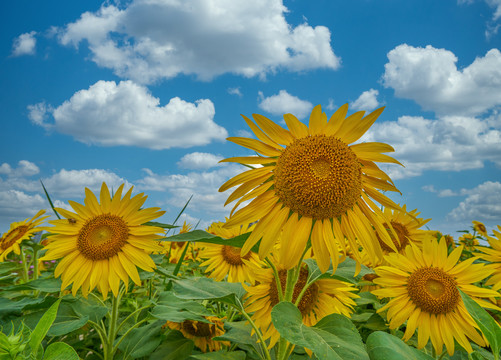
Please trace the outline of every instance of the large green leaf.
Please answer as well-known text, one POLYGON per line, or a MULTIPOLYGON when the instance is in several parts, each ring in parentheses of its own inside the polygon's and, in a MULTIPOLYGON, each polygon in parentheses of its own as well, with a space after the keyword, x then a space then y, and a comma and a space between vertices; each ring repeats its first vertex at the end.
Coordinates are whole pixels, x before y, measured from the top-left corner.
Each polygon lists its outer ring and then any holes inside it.
POLYGON ((162 341, 161 327, 166 322, 159 320, 142 327, 133 329, 123 340, 118 347, 124 354, 124 358, 135 358, 147 356, 155 350, 162 341))
POLYGON ((80 297, 69 303, 76 314, 81 318, 88 317, 88 319, 96 323, 98 323, 108 312, 108 307, 102 305, 100 301, 93 297, 88 297, 87 299, 80 297))
MULTIPOLYGON (((177 241, 175 242, 192 241, 224 245, 227 245, 241 248, 252 232, 248 232, 229 239, 227 239, 214 235, 202 230, 195 230, 190 232, 174 235, 161 240, 168 241, 177 241)), ((258 246, 256 246, 251 250, 257 252, 258 250, 258 246)))
POLYGON ((234 306, 241 307, 241 303, 240 300, 245 293, 245 291, 240 283, 216 282, 213 279, 202 277, 179 280, 174 281, 173 290, 176 296, 181 299, 206 300, 217 300, 234 306))
POLYGON ((229 341, 233 343, 241 344, 256 345, 258 341, 257 334, 251 335, 252 328, 250 324, 246 321, 239 321, 237 322, 225 322, 224 326, 226 330, 225 333, 220 336, 214 338, 215 340, 224 341, 229 341))
POLYGON ((0 275, 9 274, 10 274, 15 270, 21 266, 17 263, 13 262, 0 262, 0 275))
POLYGON ((434 358, 408 345, 397 337, 382 331, 376 331, 369 335, 366 344, 369 355, 371 360, 434 360, 434 358))
POLYGON ((368 360, 368 356, 365 350, 359 334, 354 326, 349 319, 337 314, 330 315, 324 318, 313 327, 309 327, 303 324, 301 313, 297 307, 291 303, 287 302, 281 302, 273 308, 271 313, 273 324, 283 338, 292 343, 312 350, 318 359, 328 360, 357 359, 368 360))
POLYGON ((49 345, 46 349, 44 355, 43 360, 79 360, 80 358, 75 350, 69 345, 65 343, 61 342, 57 342, 49 345))
POLYGON ((54 321, 48 332, 48 336, 61 336, 67 334, 84 326, 89 320, 89 315, 81 316, 74 311, 71 304, 64 302, 59 307, 57 314, 57 316, 54 321))
POLYGON ((41 279, 34 280, 24 284, 16 285, 4 288, 3 290, 8 291, 36 290, 48 293, 55 293, 60 292, 61 288, 61 280, 58 278, 45 278, 41 279))
POLYGON ((187 359, 192 352, 194 347, 193 341, 184 337, 181 332, 175 330, 168 332, 161 345, 150 355, 149 359, 153 360, 157 359, 168 360, 183 360, 187 359))
POLYGON ((42 317, 30 336, 29 344, 36 359, 36 356, 40 345, 43 339, 46 335, 49 329, 53 323, 56 317, 58 309, 61 299, 58 299, 47 311, 42 317))
POLYGON ((11 313, 17 313, 24 309, 27 306, 39 304, 44 302, 44 298, 40 297, 41 298, 32 298, 26 297, 19 300, 14 301, 4 298, 0 297, 0 318, 5 315, 11 313))
POLYGON ((478 304, 470 297, 466 294, 459 290, 463 301, 467 310, 472 317, 478 325, 482 332, 485 336, 488 341, 494 354, 499 352, 501 345, 501 328, 495 320, 478 304))

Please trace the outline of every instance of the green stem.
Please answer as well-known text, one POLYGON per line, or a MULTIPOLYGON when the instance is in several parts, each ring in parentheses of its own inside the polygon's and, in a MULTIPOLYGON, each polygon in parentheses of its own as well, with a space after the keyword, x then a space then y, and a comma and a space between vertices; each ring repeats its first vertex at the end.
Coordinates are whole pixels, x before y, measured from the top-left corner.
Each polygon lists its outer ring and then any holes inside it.
POLYGON ((34 269, 33 276, 34 280, 38 279, 38 254, 39 250, 35 247, 34 246, 33 253, 33 263, 34 269))
POLYGON ((28 272, 28 265, 26 261, 26 257, 24 249, 24 247, 21 247, 21 249, 20 254, 23 268, 22 277, 23 283, 25 283, 29 281, 28 272))
POLYGON ((257 335, 263 350, 265 357, 266 360, 271 360, 271 356, 269 352, 264 339, 260 330, 256 325, 251 318, 245 311, 242 304, 238 303, 239 307, 235 307, 236 309, 242 313, 242 314, 250 324, 254 330, 256 334, 257 335))
POLYGON ((120 324, 117 328, 116 332, 118 333, 122 327, 126 324, 128 320, 136 314, 136 313, 148 308, 149 307, 152 305, 148 305, 143 307, 142 307, 136 310, 125 318, 120 324))
POLYGON ((173 274, 174 276, 178 276, 177 275, 181 267, 182 263, 184 259, 189 246, 189 241, 186 241, 186 244, 175 268, 173 274))
MULTIPOLYGON (((300 264, 292 269, 288 270, 287 275, 286 286, 283 300, 292 303, 293 296, 294 290, 297 280, 299 273, 300 268, 300 264)), ((287 359, 288 355, 288 349, 290 345, 287 340, 282 337, 280 337, 278 348, 277 360, 283 360, 287 359)))
POLYGON ((122 292, 123 287, 119 292, 118 297, 112 296, 112 307, 108 326, 109 325, 107 337, 107 341, 106 348, 104 356, 104 360, 113 360, 114 354, 116 350, 114 347, 114 343, 117 331, 118 310, 118 306, 121 298, 122 292))

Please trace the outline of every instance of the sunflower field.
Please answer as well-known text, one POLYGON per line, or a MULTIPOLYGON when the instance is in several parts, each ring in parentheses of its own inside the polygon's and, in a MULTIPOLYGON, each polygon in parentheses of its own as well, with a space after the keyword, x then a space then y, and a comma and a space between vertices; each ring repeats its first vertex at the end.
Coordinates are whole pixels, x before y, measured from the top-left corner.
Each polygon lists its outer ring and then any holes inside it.
POLYGON ((328 118, 319 105, 313 109, 307 126, 291 114, 284 114, 287 130, 259 114, 244 119, 256 138, 233 137, 227 139, 256 153, 251 156, 229 158, 221 161, 242 164, 242 172, 220 186, 221 193, 231 189, 226 204, 233 204, 229 217, 202 230, 186 223, 181 226, 154 221, 165 213, 159 208, 143 207, 147 196, 122 186, 111 191, 104 182, 98 195, 86 188, 84 204, 68 200, 70 210, 53 207, 48 191, 47 197, 55 216, 53 221, 43 209, 30 219, 13 223, 0 239, 0 359, 123 360, 127 359, 204 360, 293 360, 312 359, 384 360, 499 359, 501 344, 501 293, 501 226, 490 231, 478 220, 457 239, 428 228, 420 213, 390 199, 385 192, 400 192, 378 163, 402 164, 385 153, 393 152, 391 145, 373 142, 356 143, 380 116, 383 107, 367 115, 359 111, 347 117, 348 105, 343 105, 328 118))

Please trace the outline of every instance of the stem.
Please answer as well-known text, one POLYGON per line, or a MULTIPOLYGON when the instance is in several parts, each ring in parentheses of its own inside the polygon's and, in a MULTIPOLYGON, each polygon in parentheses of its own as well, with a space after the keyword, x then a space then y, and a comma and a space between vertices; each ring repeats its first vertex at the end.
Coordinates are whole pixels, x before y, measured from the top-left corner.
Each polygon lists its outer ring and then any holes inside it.
POLYGON ((26 256, 24 251, 24 247, 21 247, 21 249, 20 254, 23 267, 22 277, 23 283, 25 283, 29 281, 28 272, 28 265, 26 261, 26 256))
POLYGON ((123 287, 119 292, 118 297, 112 296, 112 306, 109 323, 105 353, 104 354, 104 360, 113 360, 114 354, 116 350, 113 346, 117 331, 118 310, 118 306, 121 298, 123 287))
POLYGON ((132 313, 125 318, 120 324, 117 328, 116 332, 118 333, 123 326, 125 325, 128 320, 138 312, 139 312, 151 306, 152 305, 148 305, 141 308, 137 309, 132 313))
POLYGON ((144 319, 135 324, 131 327, 123 334, 119 340, 115 345, 113 349, 113 354, 115 353, 118 348, 119 345, 132 330, 138 327, 143 323, 147 321, 147 319, 144 319))
MULTIPOLYGON (((286 286, 283 301, 292 302, 294 290, 297 280, 299 273, 300 268, 300 264, 292 269, 288 270, 287 275, 286 286)), ((279 342, 277 360, 285 360, 288 356, 288 352, 289 344, 287 340, 282 337, 281 336, 279 342)))
POLYGON ((265 359, 267 360, 271 360, 271 356, 266 345, 265 341, 262 336, 262 334, 260 330, 256 325, 251 318, 245 311, 241 303, 237 303, 241 306, 237 307, 234 307, 239 311, 240 311, 253 328, 257 335, 265 355, 265 359))
POLYGON ((189 241, 186 241, 186 244, 175 268, 173 274, 174 276, 178 276, 177 275, 181 267, 183 261, 185 257, 186 253, 188 249, 189 243, 189 241))

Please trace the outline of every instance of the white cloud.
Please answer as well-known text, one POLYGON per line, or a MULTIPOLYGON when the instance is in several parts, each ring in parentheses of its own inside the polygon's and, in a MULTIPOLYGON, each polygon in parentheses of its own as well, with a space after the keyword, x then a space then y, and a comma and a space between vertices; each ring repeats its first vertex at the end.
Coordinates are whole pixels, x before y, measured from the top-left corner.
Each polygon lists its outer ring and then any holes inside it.
POLYGON ((180 167, 186 169, 192 169, 196 170, 203 169, 207 169, 213 167, 218 166, 218 162, 224 158, 221 156, 208 153, 195 152, 184 155, 177 164, 180 167))
POLYGON ((385 167, 394 179, 416 176, 420 175, 427 170, 458 171, 482 168, 485 161, 491 161, 501 167, 501 160, 498 156, 501 152, 501 131, 490 126, 488 121, 469 117, 449 116, 433 120, 429 120, 422 117, 402 116, 396 121, 388 121, 374 124, 368 132, 362 137, 361 141, 376 141, 388 143, 395 148, 395 153, 390 154, 405 165, 405 168, 393 165, 385 167))
POLYGON ((474 62, 460 70, 456 67, 457 58, 451 51, 435 48, 429 45, 424 48, 401 44, 387 54, 389 61, 385 66, 383 81, 385 86, 393 88, 397 97, 414 100, 426 110, 431 110, 440 115, 456 115, 471 116, 478 115, 501 104, 501 52, 497 49, 492 49, 483 57, 476 58, 474 62))
POLYGON ((287 23, 284 15, 287 11, 281 0, 227 0, 212 2, 201 0, 177 1, 147 1, 135 0, 121 9, 111 5, 105 5, 95 13, 87 12, 74 22, 59 30, 59 39, 62 44, 77 46, 86 39, 94 61, 100 66, 112 69, 118 76, 132 79, 137 82, 150 83, 159 79, 175 77, 179 74, 194 74, 204 81, 225 73, 234 73, 248 77, 261 76, 283 69, 298 71, 320 68, 337 69, 341 61, 334 53, 330 45, 330 32, 327 27, 304 24, 294 27, 287 23))
POLYGON ((12 56, 31 55, 35 54, 36 46, 36 40, 35 35, 38 34, 34 31, 30 31, 32 32, 22 34, 15 38, 13 43, 12 52, 12 56))
POLYGON ((233 88, 228 88, 228 90, 227 90, 229 94, 239 96, 237 97, 241 97, 244 95, 241 92, 240 87, 235 87, 233 88))
POLYGON ((258 96, 259 100, 258 107, 263 110, 274 115, 282 115, 286 113, 291 113, 300 119, 306 117, 311 111, 313 107, 312 103, 301 99, 288 93, 286 90, 280 90, 278 94, 267 97, 264 97, 263 93, 259 91, 258 96))
POLYGON ((501 219, 501 183, 497 182, 487 181, 472 189, 463 189, 462 193, 467 195, 466 199, 448 214, 448 217, 457 221, 470 221, 475 220, 484 222, 489 226, 499 225, 499 219, 501 219))
POLYGON ((215 111, 213 103, 207 99, 201 99, 192 104, 177 97, 171 99, 167 105, 159 106, 159 99, 152 96, 146 88, 131 81, 121 81, 118 85, 113 81, 99 81, 87 89, 79 91, 61 105, 51 111, 54 119, 53 125, 43 121, 39 109, 47 109, 39 104, 29 107, 32 121, 46 127, 52 127, 59 132, 70 135, 82 143, 110 146, 126 145, 144 147, 154 149, 165 149, 173 147, 189 147, 197 145, 205 145, 214 140, 223 140, 227 135, 226 129, 213 122, 215 111))
POLYGON ((187 208, 192 214, 195 210, 206 215, 210 214, 222 218, 229 215, 231 208, 231 204, 224 207, 223 205, 230 194, 231 190, 221 193, 218 190, 221 185, 232 177, 246 170, 243 166, 225 163, 214 170, 210 171, 197 172, 193 171, 186 174, 176 174, 164 175, 156 174, 148 169, 142 169, 146 172, 146 176, 136 182, 141 191, 156 191, 167 192, 168 196, 166 200, 167 204, 181 209, 192 194, 193 198, 187 208))
POLYGON ((379 105, 379 101, 378 103, 377 97, 379 94, 379 90, 371 89, 363 92, 354 102, 353 101, 350 105, 353 110, 368 111, 375 110, 379 105))
POLYGON ((40 209, 46 209, 49 205, 46 199, 39 194, 30 195, 22 191, 14 190, 9 190, 5 191, 0 191, 0 225, 1 223, 0 233, 8 232, 9 223, 22 221, 36 214, 40 209))
POLYGON ((27 108, 29 110, 28 117, 34 124, 41 126, 47 129, 50 129, 50 125, 45 122, 48 116, 54 109, 49 105, 48 107, 45 102, 41 102, 32 105, 28 105, 27 108))

